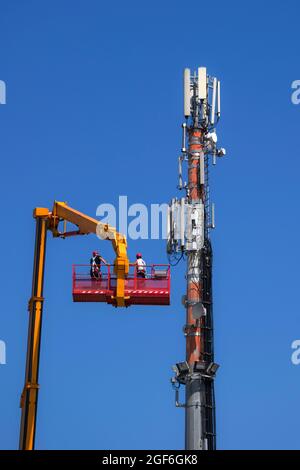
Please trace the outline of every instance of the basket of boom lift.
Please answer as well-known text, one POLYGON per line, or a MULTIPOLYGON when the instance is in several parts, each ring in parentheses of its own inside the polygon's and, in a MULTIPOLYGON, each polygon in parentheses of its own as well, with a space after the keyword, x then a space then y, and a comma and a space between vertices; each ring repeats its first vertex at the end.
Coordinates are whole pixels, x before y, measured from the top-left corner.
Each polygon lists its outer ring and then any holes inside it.
MULTIPOLYGON (((140 277, 135 264, 130 266, 129 271, 125 278, 125 306, 136 305, 170 305, 170 265, 153 264, 145 266, 145 277, 140 277)), ((90 265, 73 265, 73 280, 72 293, 74 302, 101 302, 115 305, 116 285, 116 278, 113 265, 102 264, 100 270, 96 272, 92 271, 90 265)))

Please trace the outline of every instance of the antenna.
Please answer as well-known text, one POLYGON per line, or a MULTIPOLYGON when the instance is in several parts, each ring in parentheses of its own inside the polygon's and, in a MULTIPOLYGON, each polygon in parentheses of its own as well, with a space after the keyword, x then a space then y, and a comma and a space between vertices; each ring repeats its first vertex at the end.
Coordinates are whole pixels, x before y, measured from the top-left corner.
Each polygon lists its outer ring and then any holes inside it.
POLYGON ((179 177, 179 189, 182 189, 183 187, 182 170, 182 158, 181 155, 178 159, 178 163, 179 177))
POLYGON ((190 69, 185 67, 184 72, 184 115, 187 119, 191 114, 191 98, 190 79, 190 69))
POLYGON ((215 229, 215 205, 216 204, 212 203, 211 210, 211 228, 214 229, 215 229))
POLYGON ((215 108, 216 102, 217 84, 217 79, 215 78, 213 78, 213 86, 212 97, 211 112, 210 121, 211 125, 214 125, 215 119, 215 108))
POLYGON ((180 215, 180 231, 181 247, 183 248, 185 244, 185 198, 181 198, 180 215))
POLYGON ((221 89, 221 85, 219 80, 218 79, 217 86, 217 94, 218 98, 217 103, 217 114, 218 118, 220 118, 221 112, 221 95, 220 97, 221 89))
POLYGON ((186 125, 185 121, 182 125, 182 152, 185 153, 186 151, 186 125))
POLYGON ((170 243, 171 235, 171 208, 172 207, 168 206, 167 213, 167 217, 166 232, 167 232, 166 234, 168 242, 169 243, 170 243))
POLYGON ((201 100, 206 100, 207 98, 207 80, 206 67, 199 67, 198 70, 198 99, 201 100))

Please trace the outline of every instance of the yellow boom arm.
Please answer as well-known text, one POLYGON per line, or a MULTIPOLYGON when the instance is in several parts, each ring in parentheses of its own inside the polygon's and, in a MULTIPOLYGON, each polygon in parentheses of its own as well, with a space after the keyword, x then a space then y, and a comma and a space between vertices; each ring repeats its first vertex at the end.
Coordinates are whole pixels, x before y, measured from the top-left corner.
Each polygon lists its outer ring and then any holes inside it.
POLYGON ((129 261, 127 255, 127 244, 125 236, 117 232, 115 228, 107 224, 100 223, 99 221, 88 216, 70 207, 65 203, 55 201, 52 212, 49 212, 49 228, 53 233, 54 236, 63 236, 68 234, 58 232, 58 225, 60 221, 66 221, 70 222, 78 227, 78 232, 71 232, 71 235, 77 234, 82 235, 91 233, 95 233, 100 238, 104 240, 108 240, 112 243, 116 256, 114 263, 114 270, 117 278, 116 295, 116 306, 121 307, 125 306, 125 297, 124 293, 125 285, 125 277, 128 273, 129 267, 129 261))
POLYGON ((46 208, 36 208, 33 214, 36 221, 36 232, 33 273, 32 292, 28 307, 29 313, 29 320, 25 377, 25 382, 20 405, 22 409, 19 448, 23 450, 34 450, 36 421, 39 385, 38 381, 43 302, 43 287, 47 231, 51 230, 55 237, 63 237, 93 233, 97 234, 100 238, 111 241, 116 255, 114 266, 117 282, 115 301, 117 307, 125 307, 125 278, 129 269, 129 261, 127 255, 127 245, 125 236, 117 232, 115 228, 100 222, 70 207, 65 203, 55 201, 52 211, 46 208), (71 223, 77 226, 79 230, 71 232, 59 232, 59 225, 62 221, 71 223))

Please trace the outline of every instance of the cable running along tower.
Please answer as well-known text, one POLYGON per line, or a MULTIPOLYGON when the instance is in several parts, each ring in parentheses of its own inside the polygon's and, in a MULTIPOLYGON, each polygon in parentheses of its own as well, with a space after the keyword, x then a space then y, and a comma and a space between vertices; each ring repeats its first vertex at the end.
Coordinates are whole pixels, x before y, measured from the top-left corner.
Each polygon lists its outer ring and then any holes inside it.
POLYGON ((215 127, 221 116, 220 95, 220 81, 208 75, 205 67, 200 67, 192 75, 190 69, 184 69, 184 111, 185 121, 182 126, 182 147, 179 159, 179 180, 178 189, 185 193, 184 197, 172 199, 169 207, 167 251, 172 265, 177 264, 182 259, 186 261, 186 292, 182 301, 186 311, 186 323, 183 329, 186 342, 186 360, 178 363, 173 367, 175 374, 172 381, 176 396, 176 406, 185 408, 185 449, 190 450, 216 450, 216 429, 214 383, 215 374, 219 366, 214 361, 212 274, 212 249, 209 231, 215 227, 214 214, 214 205, 210 203, 209 180, 210 163, 215 165, 218 158, 225 156, 226 152, 224 148, 218 148, 215 127), (185 386, 185 403, 179 403, 179 386, 185 386), (183 181, 186 174, 187 182, 183 181))

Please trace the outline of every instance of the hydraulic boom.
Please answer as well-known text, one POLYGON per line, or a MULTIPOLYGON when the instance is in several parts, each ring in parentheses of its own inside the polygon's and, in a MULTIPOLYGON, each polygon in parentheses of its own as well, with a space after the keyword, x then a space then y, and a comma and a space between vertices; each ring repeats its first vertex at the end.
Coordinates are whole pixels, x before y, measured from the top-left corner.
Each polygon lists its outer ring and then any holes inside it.
POLYGON ((22 410, 19 447, 20 450, 34 450, 39 385, 38 380, 43 304, 44 300, 43 293, 44 272, 47 231, 51 231, 54 237, 64 238, 69 236, 90 234, 91 233, 97 234, 99 238, 111 241, 116 257, 114 263, 114 270, 116 277, 116 293, 113 303, 116 307, 125 307, 125 278, 129 269, 129 261, 127 255, 127 245, 125 236, 117 232, 115 228, 100 222, 70 207, 65 203, 55 201, 52 211, 46 208, 35 208, 33 215, 36 221, 36 234, 34 256, 32 291, 28 306, 29 314, 29 320, 25 379, 25 383, 21 398, 20 406, 22 410), (77 226, 78 230, 66 232, 66 221, 77 226), (60 222, 64 222, 64 231, 59 231, 60 222))

